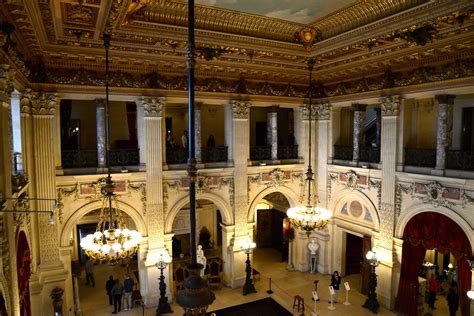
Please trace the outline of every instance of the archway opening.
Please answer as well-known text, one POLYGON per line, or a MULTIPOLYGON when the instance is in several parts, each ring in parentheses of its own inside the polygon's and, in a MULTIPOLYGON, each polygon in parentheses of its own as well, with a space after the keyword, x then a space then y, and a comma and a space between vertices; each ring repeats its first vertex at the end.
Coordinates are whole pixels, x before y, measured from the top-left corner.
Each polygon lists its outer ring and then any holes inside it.
POLYGON ((26 316, 31 315, 30 288, 29 284, 30 276, 30 265, 31 261, 30 250, 26 235, 22 230, 18 235, 17 256, 17 268, 18 286, 19 296, 20 314, 26 316))
MULTIPOLYGON (((439 254, 446 254, 446 260, 452 261, 457 272, 457 281, 454 285, 459 296, 459 301, 462 315, 469 315, 470 306, 466 293, 470 288, 471 282, 471 273, 467 258, 472 257, 472 250, 470 242, 462 228, 455 222, 443 214, 432 212, 423 212, 412 217, 404 229, 403 238, 402 258, 399 288, 395 308, 399 311, 411 315, 417 315, 420 310, 426 308, 423 299, 425 285, 428 285, 425 278, 428 274, 432 274, 436 281, 432 283, 440 284, 442 288, 450 288, 449 278, 445 279, 443 274, 439 272, 444 264, 444 256, 441 264, 439 254), (427 263, 429 259, 435 261, 438 267, 432 262, 427 263), (438 270, 438 277, 435 276, 438 270)), ((430 301, 430 307, 434 306, 430 301)))
POLYGON ((286 196, 279 192, 274 192, 266 195, 258 202, 255 212, 255 218, 256 224, 254 231, 257 248, 254 259, 256 263, 262 260, 272 260, 278 262, 284 262, 288 260, 288 247, 290 236, 290 227, 286 211, 291 206, 286 196))
MULTIPOLYGON (((78 285, 74 290, 76 295, 79 299, 81 310, 85 315, 89 314, 96 314, 102 312, 113 312, 114 306, 108 306, 107 302, 111 303, 106 291, 104 289, 110 277, 114 280, 118 280, 124 286, 126 276, 133 281, 132 291, 132 295, 140 295, 140 290, 139 267, 137 253, 128 263, 118 265, 98 264, 94 264, 88 259, 80 245, 81 239, 87 235, 96 231, 98 221, 101 209, 97 208, 90 211, 78 219, 70 233, 70 244, 73 248, 71 259, 73 283, 78 285), (103 307, 98 309, 98 305, 103 307)), ((126 227, 130 229, 139 230, 135 222, 132 217, 122 210, 122 214, 126 227)), ((124 298, 121 308, 125 309, 129 306, 124 298)), ((132 306, 134 301, 132 298, 131 304, 132 306)))
MULTIPOLYGON (((196 199, 196 231, 195 233, 197 245, 202 247, 202 254, 204 258, 198 253, 198 261, 204 265, 203 274, 211 286, 215 285, 220 286, 222 279, 223 266, 222 243, 222 220, 225 215, 213 201, 206 199, 196 199)), ((175 293, 182 289, 183 282, 187 276, 186 265, 191 262, 191 249, 190 238, 191 228, 190 224, 189 203, 186 203, 178 212, 174 218, 172 228, 173 235, 172 239, 173 273, 173 284, 175 293)))

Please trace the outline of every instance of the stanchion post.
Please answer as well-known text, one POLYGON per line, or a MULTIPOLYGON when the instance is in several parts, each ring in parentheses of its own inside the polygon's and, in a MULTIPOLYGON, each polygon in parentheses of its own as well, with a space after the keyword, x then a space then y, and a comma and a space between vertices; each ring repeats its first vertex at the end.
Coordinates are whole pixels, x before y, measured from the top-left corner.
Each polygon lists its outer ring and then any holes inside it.
POLYGON ((269 290, 267 290, 268 295, 269 294, 273 294, 274 293, 271 288, 271 284, 272 284, 271 278, 269 278, 269 290))
POLYGON ((329 310, 334 310, 337 308, 334 305, 334 300, 335 292, 333 287, 331 286, 329 286, 329 289, 331 297, 331 302, 329 306, 328 307, 329 310))
POLYGON ((345 282, 344 284, 346 292, 346 299, 344 303, 343 304, 347 306, 352 304, 350 303, 348 298, 349 296, 350 287, 348 282, 345 282))
POLYGON ((314 310, 315 311, 311 312, 311 316, 317 316, 320 314, 318 313, 317 312, 317 302, 319 299, 316 291, 312 291, 312 296, 314 303, 314 310))

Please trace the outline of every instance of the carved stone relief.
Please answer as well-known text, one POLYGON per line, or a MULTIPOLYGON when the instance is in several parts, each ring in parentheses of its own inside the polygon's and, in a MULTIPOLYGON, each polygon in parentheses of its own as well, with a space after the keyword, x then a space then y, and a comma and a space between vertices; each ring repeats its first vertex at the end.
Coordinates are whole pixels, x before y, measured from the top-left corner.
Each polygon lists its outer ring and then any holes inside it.
POLYGON ((65 187, 57 188, 57 197, 58 217, 59 223, 62 224, 63 222, 63 209, 64 211, 63 197, 72 196, 70 195, 76 194, 76 198, 77 198, 78 188, 78 184, 77 182, 74 186, 70 187, 65 187))
POLYGON ((324 103, 320 104, 317 104, 316 106, 316 110, 317 120, 330 120, 330 104, 328 103, 324 103))
POLYGON ((165 108, 165 97, 142 97, 137 101, 142 104, 143 104, 144 110, 144 116, 147 117, 162 117, 164 106, 165 108))
POLYGON ((128 183, 128 187, 130 192, 134 191, 135 192, 141 191, 141 196, 140 200, 142 203, 142 208, 143 216, 145 217, 147 212, 146 201, 146 184, 144 183, 135 184, 133 183, 128 183))
POLYGON ((40 93, 38 94, 34 94, 32 98, 31 97, 32 103, 32 114, 35 115, 54 115, 55 113, 55 107, 58 101, 58 100, 55 94, 40 93))

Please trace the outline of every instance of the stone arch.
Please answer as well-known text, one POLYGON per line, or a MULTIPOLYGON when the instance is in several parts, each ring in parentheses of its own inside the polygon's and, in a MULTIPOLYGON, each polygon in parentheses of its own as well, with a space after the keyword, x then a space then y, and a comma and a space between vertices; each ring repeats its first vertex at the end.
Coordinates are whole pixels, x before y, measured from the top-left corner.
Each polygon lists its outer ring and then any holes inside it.
MULTIPOLYGON (((69 246, 69 237, 72 230, 77 223, 83 216, 92 211, 98 209, 102 208, 102 202, 98 200, 86 204, 80 207, 67 219, 61 231, 60 240, 60 246, 64 247, 69 246)), ((147 226, 143 217, 135 208, 128 204, 124 202, 119 200, 118 205, 119 209, 131 217, 134 222, 136 226, 138 231, 144 236, 148 236, 147 226)))
POLYGON ((333 211, 333 218, 335 218, 340 212, 343 206, 346 202, 355 200, 361 202, 371 214, 373 226, 373 230, 379 231, 380 223, 380 218, 375 205, 368 196, 361 192, 356 190, 344 189, 339 192, 333 197, 329 203, 329 209, 333 211))
POLYGON ((285 186, 279 186, 277 187, 270 187, 264 189, 258 193, 250 204, 248 211, 247 218, 247 222, 254 222, 254 217, 256 210, 257 204, 266 196, 271 193, 277 192, 283 194, 288 201, 291 207, 296 206, 299 197, 294 191, 289 188, 285 186))
MULTIPOLYGON (((214 203, 219 209, 221 213, 223 222, 226 225, 233 225, 234 220, 231 211, 231 207, 228 202, 216 194, 204 192, 204 193, 196 193, 196 199, 205 199, 210 201, 214 203)), ((186 194, 181 198, 172 206, 170 210, 166 216, 165 223, 165 234, 172 233, 172 228, 174 220, 179 211, 189 202, 189 195, 186 194)))
POLYGON ((473 230, 468 222, 457 213, 447 207, 441 206, 436 207, 436 208, 426 204, 421 204, 410 207, 402 213, 397 222, 395 230, 395 238, 403 238, 403 234, 406 226, 408 223, 415 215, 426 212, 432 212, 439 213, 446 216, 449 214, 449 218, 455 222, 463 231, 468 239, 471 245, 471 249, 474 249, 474 235, 472 232, 473 230))

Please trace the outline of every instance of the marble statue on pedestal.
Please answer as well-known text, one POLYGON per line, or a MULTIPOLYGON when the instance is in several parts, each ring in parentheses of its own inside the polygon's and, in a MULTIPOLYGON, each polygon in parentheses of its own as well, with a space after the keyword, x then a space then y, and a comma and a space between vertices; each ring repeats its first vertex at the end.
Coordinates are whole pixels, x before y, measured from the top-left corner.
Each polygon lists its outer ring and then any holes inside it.
POLYGON ((200 274, 203 278, 206 267, 207 260, 204 254, 204 252, 202 248, 202 245, 198 245, 198 248, 196 253, 197 257, 197 262, 203 265, 203 267, 200 273, 200 274))
POLYGON ((310 253, 309 257, 310 263, 310 273, 312 273, 312 274, 317 272, 317 267, 316 269, 317 263, 317 252, 319 248, 319 244, 317 243, 316 239, 311 239, 309 243, 308 244, 308 249, 310 253))

